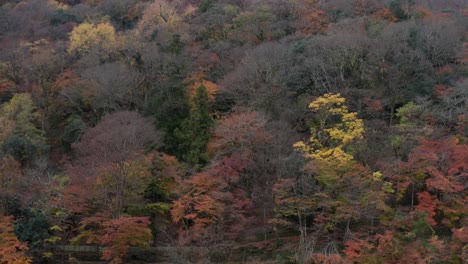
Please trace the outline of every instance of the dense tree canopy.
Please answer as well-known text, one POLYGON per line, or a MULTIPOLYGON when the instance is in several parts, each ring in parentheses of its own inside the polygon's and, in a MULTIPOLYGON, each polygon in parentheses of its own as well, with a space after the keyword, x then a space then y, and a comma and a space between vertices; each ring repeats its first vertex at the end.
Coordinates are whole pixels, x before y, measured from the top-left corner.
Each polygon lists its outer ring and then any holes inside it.
POLYGON ((0 263, 51 263, 97 261, 116 263, 151 262, 186 263, 268 262, 283 263, 464 263, 468 241, 466 215, 468 140, 468 86, 467 1, 460 0, 37 0, 0 0, 0 263), (83 254, 70 245, 100 247, 100 251, 83 254))

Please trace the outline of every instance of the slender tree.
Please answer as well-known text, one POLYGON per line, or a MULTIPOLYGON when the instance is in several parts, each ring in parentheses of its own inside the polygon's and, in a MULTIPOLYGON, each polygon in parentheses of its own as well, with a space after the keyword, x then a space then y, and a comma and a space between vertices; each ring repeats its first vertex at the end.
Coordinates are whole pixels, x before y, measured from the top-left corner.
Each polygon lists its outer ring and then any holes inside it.
POLYGON ((180 157, 193 164, 207 161, 207 157, 204 155, 207 149, 207 145, 210 138, 211 129, 214 123, 213 119, 209 110, 209 97, 204 85, 201 85, 197 88, 196 93, 192 99, 192 105, 189 117, 183 121, 180 127, 175 130, 175 135, 179 143, 177 151, 180 157))

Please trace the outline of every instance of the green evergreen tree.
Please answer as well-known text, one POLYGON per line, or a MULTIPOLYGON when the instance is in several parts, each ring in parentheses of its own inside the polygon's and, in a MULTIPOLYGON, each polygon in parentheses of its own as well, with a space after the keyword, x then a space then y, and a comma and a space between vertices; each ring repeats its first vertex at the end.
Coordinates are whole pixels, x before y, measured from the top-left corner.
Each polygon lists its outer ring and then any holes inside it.
MULTIPOLYGON (((390 4, 389 8, 395 17, 399 20, 405 20, 409 18, 407 12, 406 10, 405 12, 404 6, 405 6, 402 0, 392 0, 390 3, 390 4)), ((407 0, 405 4, 408 5, 412 4, 414 2, 410 0, 407 0)))
POLYGON ((190 115, 181 124, 174 132, 174 134, 177 140, 178 144, 176 155, 193 164, 202 163, 206 161, 206 157, 204 156, 210 136, 210 130, 214 123, 214 122, 209 110, 209 98, 205 87, 202 85, 197 88, 196 93, 192 100, 190 115))
POLYGON ((11 100, 0 107, 0 156, 4 155, 4 154, 13 156, 14 158, 23 163, 37 156, 44 155, 48 149, 47 140, 44 131, 35 127, 39 122, 39 114, 35 111, 35 107, 30 94, 23 93, 21 94, 16 94, 11 100))
POLYGON ((186 89, 186 84, 177 78, 172 78, 162 85, 153 88, 151 104, 149 110, 156 120, 156 125, 159 129, 163 130, 165 134, 164 143, 164 151, 172 155, 176 155, 176 151, 178 147, 178 140, 175 135, 175 131, 189 115, 190 107, 186 89))

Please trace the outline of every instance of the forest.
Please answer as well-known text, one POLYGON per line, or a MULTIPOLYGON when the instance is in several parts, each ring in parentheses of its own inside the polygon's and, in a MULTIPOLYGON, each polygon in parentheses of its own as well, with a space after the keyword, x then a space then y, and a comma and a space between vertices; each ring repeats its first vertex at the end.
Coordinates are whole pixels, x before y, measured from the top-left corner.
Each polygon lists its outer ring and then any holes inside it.
POLYGON ((275 263, 279 264, 392 263, 465 263, 468 258, 468 2, 464 0, 0 0, 0 264, 53 263, 275 263))

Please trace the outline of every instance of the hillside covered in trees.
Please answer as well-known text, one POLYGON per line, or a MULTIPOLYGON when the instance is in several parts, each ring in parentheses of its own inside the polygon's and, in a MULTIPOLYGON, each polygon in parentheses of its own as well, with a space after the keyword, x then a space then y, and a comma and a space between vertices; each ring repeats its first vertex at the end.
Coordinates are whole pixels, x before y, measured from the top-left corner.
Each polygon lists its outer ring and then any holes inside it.
POLYGON ((468 1, 457 0, 0 0, 0 263, 79 263, 85 259, 107 263, 432 263, 464 263, 468 259, 467 194, 468 172, 468 1), (74 246, 99 249, 93 257, 73 250, 74 246))

